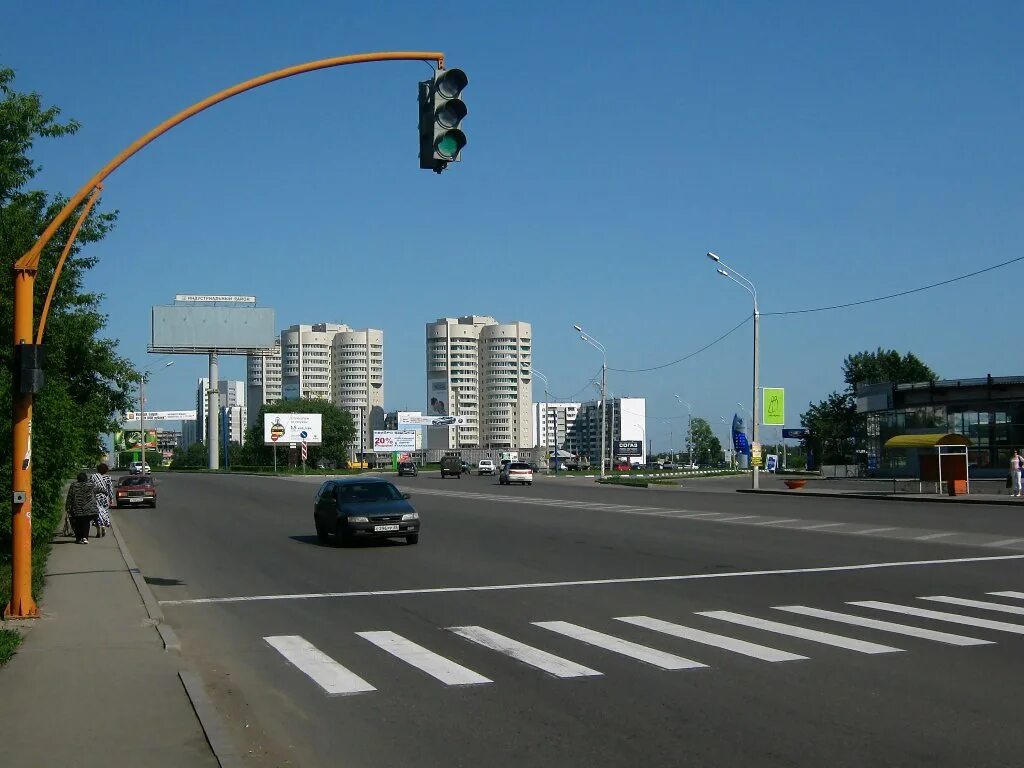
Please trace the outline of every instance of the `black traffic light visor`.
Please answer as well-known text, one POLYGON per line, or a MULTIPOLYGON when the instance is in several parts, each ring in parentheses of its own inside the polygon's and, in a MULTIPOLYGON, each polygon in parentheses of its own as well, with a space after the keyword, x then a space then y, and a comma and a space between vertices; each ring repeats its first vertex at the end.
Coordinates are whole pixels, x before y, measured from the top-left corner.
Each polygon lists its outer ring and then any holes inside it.
POLYGON ((453 69, 445 70, 439 74, 436 80, 436 90, 443 98, 450 99, 457 97, 468 84, 468 78, 462 69, 453 69))
POLYGON ((442 127, 447 129, 454 128, 465 118, 468 113, 468 109, 463 101, 459 99, 452 99, 439 107, 435 113, 435 121, 442 127))

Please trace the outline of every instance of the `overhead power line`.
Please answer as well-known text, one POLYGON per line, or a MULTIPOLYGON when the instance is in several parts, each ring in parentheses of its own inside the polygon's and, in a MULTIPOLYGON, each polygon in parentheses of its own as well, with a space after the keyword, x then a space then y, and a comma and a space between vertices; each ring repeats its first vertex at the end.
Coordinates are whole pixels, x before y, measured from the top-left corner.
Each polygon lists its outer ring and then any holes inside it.
POLYGON ((768 312, 761 313, 762 316, 778 316, 811 313, 854 307, 909 295, 953 283, 1007 266, 1014 263, 1024 260, 1024 256, 1022 256, 972 272, 952 278, 916 288, 873 298, 847 303, 811 308, 784 311, 768 312))
POLYGON ((664 364, 646 368, 632 369, 621 369, 609 367, 609 371, 634 373, 643 372, 648 372, 662 369, 673 366, 692 358, 719 343, 743 326, 753 317, 749 315, 731 329, 712 341, 698 349, 678 359, 664 364))

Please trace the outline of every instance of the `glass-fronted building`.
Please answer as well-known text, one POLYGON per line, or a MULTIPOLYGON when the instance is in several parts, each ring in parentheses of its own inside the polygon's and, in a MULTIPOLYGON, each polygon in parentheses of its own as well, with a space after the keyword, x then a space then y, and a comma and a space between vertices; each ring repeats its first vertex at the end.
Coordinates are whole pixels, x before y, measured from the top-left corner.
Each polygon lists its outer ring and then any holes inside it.
POLYGON ((972 441, 968 452, 971 477, 1000 477, 1007 473, 1014 447, 1024 449, 1024 377, 989 377, 906 384, 881 383, 858 386, 856 393, 857 410, 867 416, 866 449, 869 457, 878 457, 879 474, 887 474, 891 469, 900 474, 917 472, 916 453, 899 451, 883 454, 883 444, 891 437, 902 434, 955 433, 967 436, 972 441))

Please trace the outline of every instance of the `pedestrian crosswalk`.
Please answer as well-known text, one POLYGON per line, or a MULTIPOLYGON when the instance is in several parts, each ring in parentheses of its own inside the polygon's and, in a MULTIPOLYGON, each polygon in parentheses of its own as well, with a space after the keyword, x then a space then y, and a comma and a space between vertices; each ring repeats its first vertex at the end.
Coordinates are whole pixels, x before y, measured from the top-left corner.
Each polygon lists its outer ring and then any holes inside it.
MULTIPOLYGON (((986 617, 985 613, 1024 615, 1021 604, 943 595, 929 595, 913 598, 907 604, 868 600, 846 602, 861 614, 803 605, 778 605, 768 607, 770 617, 727 610, 695 611, 693 623, 721 623, 732 626, 743 638, 647 615, 609 616, 636 640, 565 620, 533 621, 519 629, 536 639, 536 627, 561 637, 560 648, 569 640, 590 658, 601 651, 665 671, 697 670, 716 666, 700 656, 703 647, 770 663, 811 660, 816 645, 872 656, 912 651, 911 644, 919 640, 957 647, 992 645, 996 640, 950 632, 928 626, 930 621, 1024 636, 1024 625, 986 617), (967 612, 955 613, 913 605, 917 599, 961 608, 967 612), (881 643, 874 632, 902 636, 901 648, 881 643), (877 618, 874 612, 902 615, 906 623, 877 618), (830 631, 833 623, 847 626, 843 634, 830 631), (798 623, 775 620, 782 611, 798 623), (765 644, 756 641, 765 636, 776 638, 765 644), (868 637, 853 636, 867 631, 868 637)), ((353 633, 379 650, 447 687, 491 685, 495 680, 462 664, 459 658, 469 646, 439 652, 437 634, 423 644, 390 630, 372 630, 353 633)), ((390 681, 368 681, 321 648, 298 635, 264 636, 263 640, 282 657, 329 696, 369 693, 390 685, 390 681)), ((609 674, 536 645, 483 626, 449 626, 441 637, 455 637, 556 679, 603 677, 609 674)), ((1024 601, 1024 592, 1010 590, 987 592, 988 597, 1024 601)))

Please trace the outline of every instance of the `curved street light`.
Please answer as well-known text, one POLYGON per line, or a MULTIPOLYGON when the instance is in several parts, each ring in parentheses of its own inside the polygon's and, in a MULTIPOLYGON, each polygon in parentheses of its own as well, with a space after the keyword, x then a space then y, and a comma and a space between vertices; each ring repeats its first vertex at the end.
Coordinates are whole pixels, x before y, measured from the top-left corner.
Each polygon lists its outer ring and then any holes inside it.
POLYGON ((587 343, 599 350, 602 355, 601 400, 602 404, 601 409, 601 442, 600 465, 600 476, 602 479, 606 477, 605 466, 606 442, 606 393, 607 356, 605 346, 585 332, 580 325, 573 325, 573 328, 580 333, 580 338, 587 343))
MULTIPOLYGON (((740 273, 723 262, 718 255, 712 252, 707 252, 707 257, 718 265, 716 269, 717 273, 729 279, 746 290, 751 295, 753 302, 753 362, 752 385, 752 443, 758 446, 759 438, 758 409, 759 349, 759 312, 756 288, 750 280, 740 273)), ((757 463, 752 462, 752 489, 757 490, 759 486, 758 467, 757 463)))

